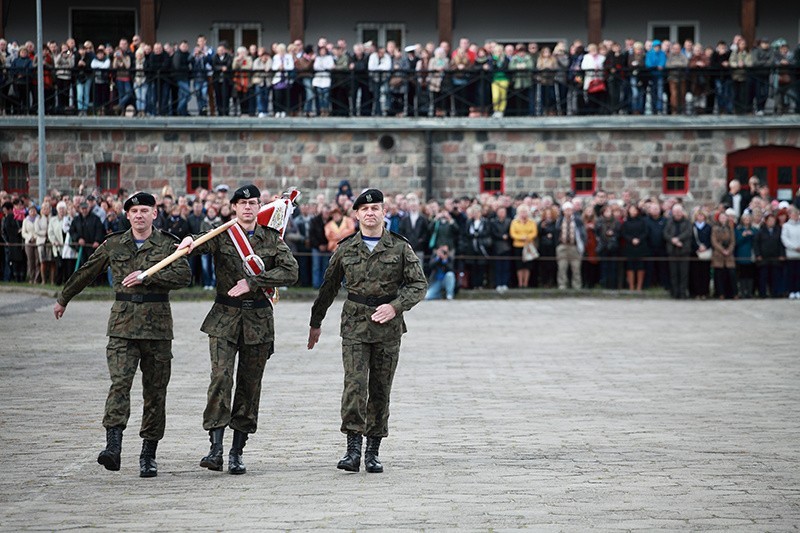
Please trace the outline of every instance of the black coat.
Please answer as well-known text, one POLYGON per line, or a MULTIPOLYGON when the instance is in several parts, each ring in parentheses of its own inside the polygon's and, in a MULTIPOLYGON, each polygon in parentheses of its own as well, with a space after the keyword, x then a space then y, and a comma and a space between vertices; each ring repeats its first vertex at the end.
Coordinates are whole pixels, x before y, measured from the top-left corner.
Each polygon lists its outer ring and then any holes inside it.
POLYGON ((319 250, 319 245, 325 245, 327 249, 327 238, 324 229, 326 222, 321 215, 317 215, 311 219, 310 224, 308 237, 310 242, 310 248, 319 250))
POLYGON ((99 217, 90 212, 86 217, 79 215, 74 218, 70 227, 70 238, 71 246, 79 251, 79 239, 84 239, 85 243, 83 252, 85 261, 94 251, 92 244, 96 242, 101 243, 104 241, 106 232, 103 224, 99 217))
MULTIPOLYGON (((459 255, 483 257, 488 257, 492 249, 492 238, 488 221, 484 218, 481 218, 480 223, 476 229, 471 219, 467 221, 466 226, 461 235, 461 243, 459 247, 459 255)), ((471 259, 472 262, 483 262, 483 259, 471 259)))
POLYGON ((21 231, 22 223, 14 219, 13 214, 10 213, 2 219, 2 238, 4 242, 10 246, 7 250, 12 261, 22 261, 25 257, 25 253, 22 244, 22 240, 21 231))
POLYGON ((191 57, 189 52, 183 52, 177 49, 172 58, 173 78, 177 81, 183 81, 188 82, 190 77, 191 67, 191 57))
POLYGON ((176 221, 172 217, 168 217, 165 229, 169 232, 177 237, 182 240, 185 237, 190 234, 190 229, 189 222, 182 217, 178 217, 176 221))
POLYGON ((630 258, 636 258, 647 257, 650 252, 648 244, 648 230, 647 225, 643 217, 639 217, 631 218, 625 221, 622 226, 622 236, 625 240, 624 256, 630 258), (640 240, 639 244, 635 246, 632 242, 635 237, 640 240))
POLYGON ((398 232, 406 238, 410 243, 415 252, 427 252, 430 236, 429 223, 427 219, 420 213, 415 225, 412 225, 410 215, 406 215, 400 220, 398 232))
POLYGON ((495 218, 490 221, 490 231, 492 236, 495 255, 501 255, 508 254, 512 248, 512 241, 509 232, 512 220, 507 217, 502 221, 496 218, 495 218))
POLYGON ((215 53, 213 56, 211 62, 213 73, 214 82, 230 82, 232 78, 231 68, 233 60, 231 55, 226 53, 222 57, 215 53), (227 66, 227 70, 223 72, 222 68, 227 66))
POLYGON ((781 229, 776 224, 771 233, 767 226, 763 225, 760 230, 755 236, 753 243, 753 250, 756 257, 760 257, 766 261, 772 260, 785 256, 785 248, 781 240, 781 229))

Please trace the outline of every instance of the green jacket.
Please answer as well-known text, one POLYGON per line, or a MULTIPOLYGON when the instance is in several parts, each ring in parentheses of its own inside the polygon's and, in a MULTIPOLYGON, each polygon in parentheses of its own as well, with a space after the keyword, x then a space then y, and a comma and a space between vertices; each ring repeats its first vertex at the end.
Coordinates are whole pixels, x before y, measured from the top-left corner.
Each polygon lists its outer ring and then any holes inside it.
MULTIPOLYGON (((241 279, 246 278, 251 291, 238 298, 242 300, 267 300, 263 289, 291 285, 296 282, 298 274, 298 265, 289 248, 281 239, 277 231, 257 225, 254 233, 249 240, 255 254, 261 257, 266 268, 257 276, 249 277, 245 272, 242 259, 238 253, 230 237, 226 232, 195 248, 192 255, 208 253, 213 254, 217 283, 216 290, 218 296, 227 296, 228 291, 241 279)), ((274 334, 273 309, 269 306, 263 308, 245 309, 229 306, 215 302, 200 329, 209 336, 222 338, 230 342, 238 343, 241 336, 245 345, 263 344, 273 342, 274 334)))
MULTIPOLYGON (((84 265, 69 278, 58 298, 59 303, 65 306, 80 292, 111 267, 114 290, 118 293, 131 294, 166 294, 171 290, 189 286, 192 274, 186 259, 180 259, 144 280, 142 284, 128 288, 122 286, 123 279, 132 272, 147 269, 174 252, 179 239, 170 233, 154 229, 150 237, 138 249, 132 238, 132 229, 111 235, 99 246, 84 265)), ((107 329, 107 336, 129 339, 169 340, 173 338, 173 322, 169 302, 148 302, 138 303, 116 300, 112 306, 107 329)))
POLYGON ((348 292, 367 297, 396 296, 390 303, 397 312, 396 317, 385 324, 378 324, 370 319, 376 308, 348 300, 344 304, 341 323, 341 337, 345 339, 368 343, 398 340, 406 330, 402 314, 424 298, 427 288, 427 282, 418 258, 409 243, 401 236, 385 230, 372 253, 363 241, 360 231, 342 240, 332 256, 316 300, 313 304, 310 325, 316 329, 320 326, 343 281, 348 292))

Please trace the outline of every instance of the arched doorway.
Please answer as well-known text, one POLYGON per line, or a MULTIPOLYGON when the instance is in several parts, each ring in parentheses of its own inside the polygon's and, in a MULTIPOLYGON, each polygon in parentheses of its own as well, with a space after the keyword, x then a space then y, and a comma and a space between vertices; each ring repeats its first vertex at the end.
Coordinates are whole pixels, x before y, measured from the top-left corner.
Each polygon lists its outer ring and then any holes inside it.
POLYGON ((764 146, 762 147, 753 147, 728 154, 727 158, 728 180, 737 179, 746 187, 750 176, 758 176, 761 183, 768 185, 772 197, 781 200, 791 201, 800 186, 800 148, 783 146, 764 146))

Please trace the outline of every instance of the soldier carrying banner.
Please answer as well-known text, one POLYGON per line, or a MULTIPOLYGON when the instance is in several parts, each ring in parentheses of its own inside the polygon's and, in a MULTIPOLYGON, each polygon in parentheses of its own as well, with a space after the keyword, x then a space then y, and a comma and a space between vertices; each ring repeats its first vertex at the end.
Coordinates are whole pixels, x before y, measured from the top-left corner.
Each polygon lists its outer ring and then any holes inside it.
POLYGON ((278 230, 258 224, 260 190, 252 184, 236 189, 231 199, 231 206, 237 221, 227 229, 227 233, 195 246, 195 241, 200 235, 185 237, 177 250, 187 249, 193 254, 212 253, 216 269, 217 282, 215 302, 200 329, 209 335, 211 366, 211 377, 203 419, 203 428, 209 432, 211 444, 210 451, 200 462, 200 466, 217 471, 223 471, 223 440, 225 427, 229 426, 234 430, 233 443, 229 453, 228 470, 230 474, 244 474, 246 469, 242 459, 243 450, 249 434, 256 433, 262 378, 266 362, 274 351, 274 323, 271 297, 275 287, 295 284, 299 268, 289 248, 282 240, 278 230), (234 375, 236 379, 236 390, 231 403, 234 375), (237 352, 239 356, 238 367, 234 370, 237 352))

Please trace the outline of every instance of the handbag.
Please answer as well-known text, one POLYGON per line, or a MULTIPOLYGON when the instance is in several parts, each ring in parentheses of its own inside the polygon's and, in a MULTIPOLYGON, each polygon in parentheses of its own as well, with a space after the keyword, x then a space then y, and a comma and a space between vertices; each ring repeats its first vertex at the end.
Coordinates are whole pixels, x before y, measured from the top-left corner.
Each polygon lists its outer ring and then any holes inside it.
POLYGON ((600 93, 602 92, 606 92, 607 89, 605 81, 601 79, 594 79, 590 81, 587 91, 587 93, 592 94, 600 93))
POLYGON ((523 262, 529 262, 534 260, 540 256, 540 254, 537 249, 534 243, 530 242, 525 245, 522 249, 522 258, 523 262))
POLYGON ((707 249, 703 251, 698 250, 697 253, 696 251, 697 256, 700 260, 707 261, 711 260, 713 251, 711 249, 707 249))

